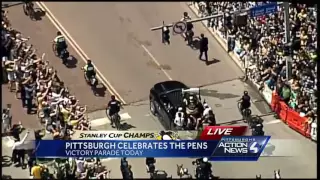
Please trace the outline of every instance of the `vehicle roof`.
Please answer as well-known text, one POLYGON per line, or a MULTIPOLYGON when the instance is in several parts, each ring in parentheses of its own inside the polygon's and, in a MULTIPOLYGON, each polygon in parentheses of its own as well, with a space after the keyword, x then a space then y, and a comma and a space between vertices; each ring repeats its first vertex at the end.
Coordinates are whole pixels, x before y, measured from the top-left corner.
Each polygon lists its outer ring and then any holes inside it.
POLYGON ((160 82, 154 85, 154 89, 158 94, 163 93, 178 89, 186 89, 189 87, 187 86, 183 83, 178 81, 163 81, 165 82, 160 82))
POLYGON ((161 82, 154 85, 154 89, 157 93, 160 96, 165 95, 174 107, 177 107, 181 105, 183 100, 183 97, 181 89, 186 89, 190 88, 183 83, 178 81, 163 81, 165 82, 161 82))

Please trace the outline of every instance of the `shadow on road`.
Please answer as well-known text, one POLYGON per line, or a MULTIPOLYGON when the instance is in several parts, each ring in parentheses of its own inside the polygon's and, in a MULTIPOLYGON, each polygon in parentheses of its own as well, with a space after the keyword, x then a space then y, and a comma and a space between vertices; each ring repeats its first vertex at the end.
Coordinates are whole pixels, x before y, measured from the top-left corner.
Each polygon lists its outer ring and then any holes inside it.
POLYGON ((207 66, 218 63, 219 61, 220 63, 220 60, 213 58, 213 59, 207 62, 206 64, 207 66))
POLYGON ((75 56, 70 55, 70 57, 69 57, 67 62, 66 65, 67 68, 72 68, 70 69, 75 68, 77 67, 78 60, 76 59, 78 58, 73 57, 75 56))
POLYGON ((96 96, 101 97, 105 97, 105 96, 107 89, 104 85, 100 82, 98 86, 94 88, 93 86, 92 89, 92 90, 95 95, 96 96))
POLYGON ((35 21, 39 21, 43 19, 41 18, 46 15, 46 14, 47 13, 39 8, 34 8, 35 14, 34 15, 34 19, 35 21))
POLYGON ((198 36, 193 38, 193 42, 192 42, 191 46, 193 50, 199 50, 200 48, 200 39, 198 36))
POLYGON ((132 125, 127 123, 124 123, 120 125, 120 129, 125 131, 133 128, 137 128, 136 127, 132 125))
POLYGON ((12 157, 8 156, 4 155, 6 156, 2 156, 2 167, 8 167, 12 165, 11 158, 12 157))

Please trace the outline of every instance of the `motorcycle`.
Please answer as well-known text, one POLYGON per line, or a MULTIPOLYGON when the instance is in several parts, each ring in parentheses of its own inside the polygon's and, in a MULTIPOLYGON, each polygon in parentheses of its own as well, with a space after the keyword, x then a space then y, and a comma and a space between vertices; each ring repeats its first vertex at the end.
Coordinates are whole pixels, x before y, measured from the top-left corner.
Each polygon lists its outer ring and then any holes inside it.
POLYGON ((23 6, 23 10, 25 15, 30 17, 30 19, 34 19, 35 15, 34 6, 32 2, 28 2, 30 3, 24 3, 23 6))
POLYGON ((60 59, 61 59, 63 64, 67 64, 68 60, 68 59, 70 55, 67 49, 63 49, 61 52, 60 59))
POLYGON ((192 45, 193 41, 194 33, 192 30, 190 30, 186 32, 185 35, 185 41, 187 41, 188 45, 192 45))
MULTIPOLYGON (((84 74, 84 77, 87 83, 91 86, 95 88, 98 84, 98 80, 97 80, 95 75, 92 75, 88 80, 87 74, 86 76, 86 71, 84 74)), ((84 68, 81 69, 84 70, 84 68)))
POLYGON ((194 161, 192 161, 192 165, 196 166, 194 172, 195 170, 195 178, 198 179, 218 179, 220 178, 219 176, 215 176, 211 173, 213 172, 202 172, 204 171, 200 168, 200 164, 202 163, 201 159, 197 159, 194 161))
POLYGON ((265 132, 263 130, 263 124, 258 123, 252 126, 252 136, 264 136, 265 132))
POLYGON ((67 49, 67 48, 62 49, 59 56, 59 53, 57 51, 57 47, 55 46, 57 46, 55 42, 53 42, 52 47, 54 54, 62 60, 62 63, 66 65, 69 57, 70 57, 70 54, 68 50, 67 49))
POLYGON ((117 113, 113 114, 110 118, 109 114, 109 110, 107 110, 107 115, 110 120, 111 120, 112 124, 114 123, 116 129, 119 130, 121 129, 121 125, 120 122, 121 118, 119 114, 117 113))
POLYGON ((241 114, 242 115, 244 120, 249 120, 250 116, 251 116, 252 112, 249 108, 246 108, 241 111, 241 107, 242 105, 241 101, 238 101, 238 109, 241 114))

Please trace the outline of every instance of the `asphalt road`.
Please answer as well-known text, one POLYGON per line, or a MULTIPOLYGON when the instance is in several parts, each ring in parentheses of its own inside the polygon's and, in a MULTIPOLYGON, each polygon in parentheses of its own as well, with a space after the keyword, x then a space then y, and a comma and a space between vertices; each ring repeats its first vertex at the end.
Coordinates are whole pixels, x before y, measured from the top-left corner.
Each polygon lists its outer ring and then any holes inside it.
MULTIPOLYGON (((124 100, 129 103, 147 99, 149 90, 156 82, 172 79, 179 80, 191 86, 201 86, 217 82, 233 79, 242 75, 241 71, 230 61, 228 55, 223 52, 217 42, 211 41, 209 47, 209 58, 212 64, 208 66, 203 62, 198 59, 198 51, 190 49, 180 35, 172 36, 171 41, 171 45, 167 46, 161 43, 161 31, 151 32, 150 28, 162 24, 162 21, 169 23, 180 20, 183 11, 190 11, 183 3, 153 3, 95 2, 97 3, 85 2, 81 3, 67 2, 60 3, 54 2, 46 2, 45 5, 48 9, 72 37, 81 48, 95 64, 99 70, 108 80, 124 100)), ((209 37, 207 30, 203 28, 201 24, 195 24, 195 33, 197 37, 202 33, 209 37)))
MULTIPOLYGON (((154 117, 150 116, 147 98, 150 87, 157 82, 170 79, 180 80, 191 86, 202 86, 210 84, 215 84, 210 86, 205 86, 203 92, 210 105, 215 109, 219 121, 228 122, 240 118, 234 101, 240 96, 244 89, 251 89, 237 79, 242 73, 220 46, 212 38, 209 45, 210 50, 209 55, 210 59, 214 58, 219 61, 207 66, 197 58, 198 52, 187 47, 181 36, 175 36, 171 38, 172 44, 168 46, 161 45, 160 32, 150 32, 149 28, 160 25, 164 21, 170 23, 180 18, 183 11, 191 13, 184 3, 76 3, 66 2, 60 3, 46 2, 45 4, 86 54, 93 60, 99 70, 103 74, 130 106, 126 106, 123 111, 130 115, 125 121, 135 127, 130 130, 162 129, 161 125, 154 117)), ((316 145, 303 138, 282 124, 276 121, 269 115, 264 118, 266 123, 271 123, 266 126, 266 132, 274 138, 298 139, 304 148, 297 147, 302 156, 291 158, 265 158, 253 163, 217 162, 213 164, 216 175, 227 178, 246 177, 255 177, 255 174, 261 174, 264 178, 273 177, 273 169, 281 169, 283 178, 316 177, 316 145)), ((54 37, 56 30, 45 16, 41 21, 35 22, 31 21, 23 15, 21 7, 11 7, 9 15, 15 27, 31 38, 36 47, 43 48, 40 52, 52 53, 50 42, 54 37)), ((72 54, 78 59, 77 68, 69 69, 62 66, 58 60, 52 57, 53 65, 58 71, 61 77, 81 101, 88 104, 89 108, 97 109, 102 106, 105 98, 93 97, 90 91, 84 82, 82 73, 79 69, 83 63, 73 50, 69 48, 72 54)), ((177 163, 182 163, 191 170, 191 159, 168 160, 159 160, 158 168, 166 170, 175 177, 177 163)), ((146 177, 144 164, 142 159, 130 159, 129 163, 133 164, 135 177, 146 177)), ((261 99, 256 95, 253 110, 254 114, 265 114, 267 111, 261 99)), ((111 160, 106 163, 113 170, 112 177, 119 177, 119 160, 111 160)), ((202 32, 210 38, 208 31, 200 24, 195 24, 196 36, 202 32)))
MULTIPOLYGON (((86 83, 84 79, 83 74, 80 68, 86 64, 80 59, 80 58, 72 47, 69 48, 70 53, 74 58, 72 65, 68 67, 64 67, 57 57, 54 56, 52 49, 51 43, 56 33, 56 30, 52 24, 47 19, 43 21, 32 21, 27 17, 23 13, 21 4, 13 3, 7 3, 11 6, 5 9, 9 11, 8 15, 11 23, 14 28, 22 32, 23 35, 27 37, 31 37, 29 43, 34 45, 37 50, 37 54, 41 56, 42 52, 46 54, 46 60, 49 60, 51 66, 58 71, 59 78, 63 80, 65 84, 69 89, 71 93, 75 95, 80 101, 80 103, 88 106, 88 112, 103 109, 109 100, 110 94, 106 88, 100 83, 97 90, 97 95, 95 95, 91 89, 86 83)), ((22 108, 21 100, 15 98, 15 94, 9 91, 8 85, 2 84, 2 107, 6 107, 7 104, 11 104, 12 124, 20 122, 27 129, 41 129, 42 127, 38 121, 36 115, 29 115, 26 113, 26 109, 22 108)), ((21 168, 17 168, 7 165, 11 163, 5 161, 9 158, 5 157, 2 161, 3 167, 3 174, 11 175, 15 178, 25 178, 28 174, 26 170, 22 171, 21 168)), ((6 144, 12 140, 5 137, 2 140, 2 150, 3 154, 2 158, 5 156, 11 156, 11 147, 6 145, 6 144)))
MULTIPOLYGON (((253 115, 261 115, 264 123, 266 135, 271 135, 271 140, 263 154, 273 157, 261 157, 258 162, 212 162, 215 175, 225 178, 255 178, 255 174, 261 174, 263 178, 273 178, 273 171, 277 169, 281 169, 281 174, 283 178, 312 178, 317 177, 316 168, 316 157, 317 149, 316 144, 303 137, 288 127, 279 120, 276 120, 273 115, 268 115, 270 110, 260 96, 255 92, 246 84, 239 80, 233 80, 225 82, 203 87, 201 91, 202 97, 212 106, 217 118, 217 122, 223 125, 247 125, 240 120, 241 116, 237 109, 236 101, 238 100, 244 90, 248 90, 253 100, 253 103, 251 108, 253 115), (293 156, 291 157, 283 157, 285 156, 293 156)), ((127 123, 130 131, 139 130, 160 130, 162 127, 157 118, 151 115, 149 109, 149 101, 145 100, 127 106, 121 111, 125 114, 122 123, 127 123)), ((176 164, 182 164, 190 170, 194 170, 191 164, 192 159, 158 159, 157 164, 157 168, 167 171, 169 175, 176 177, 176 164)), ((132 166, 135 177, 147 177, 144 167, 144 159, 132 158, 128 160, 132 166)), ((120 164, 120 160, 115 159, 111 159, 105 162, 106 166, 112 169, 112 177, 119 178, 120 174, 119 168, 120 164)), ((104 112, 100 112, 100 116, 95 116, 99 119, 104 112)), ((247 135, 250 135, 250 130, 247 135)))

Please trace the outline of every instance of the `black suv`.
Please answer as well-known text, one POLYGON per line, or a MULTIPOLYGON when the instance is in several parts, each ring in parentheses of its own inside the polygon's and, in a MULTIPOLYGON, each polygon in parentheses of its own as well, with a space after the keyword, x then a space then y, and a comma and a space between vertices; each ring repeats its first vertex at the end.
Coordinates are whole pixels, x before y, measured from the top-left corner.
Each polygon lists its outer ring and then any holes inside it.
MULTIPOLYGON (((153 115, 157 117, 163 126, 168 130, 173 130, 174 128, 174 120, 178 107, 184 107, 184 103, 183 101, 186 96, 186 93, 190 88, 187 86, 183 83, 178 81, 164 81, 166 82, 161 82, 156 84, 151 88, 149 97, 150 103, 150 110, 153 115)), ((197 92, 198 97, 200 100, 200 92, 197 92)), ((191 88, 192 89, 200 89, 198 88, 191 88)))

